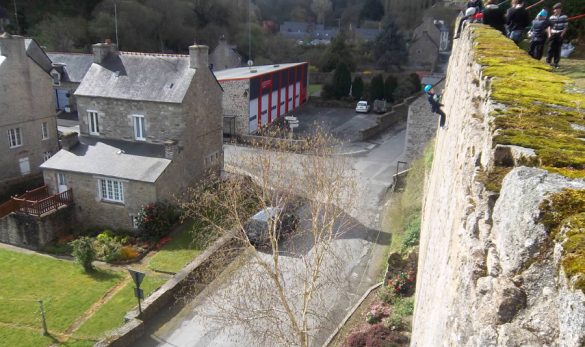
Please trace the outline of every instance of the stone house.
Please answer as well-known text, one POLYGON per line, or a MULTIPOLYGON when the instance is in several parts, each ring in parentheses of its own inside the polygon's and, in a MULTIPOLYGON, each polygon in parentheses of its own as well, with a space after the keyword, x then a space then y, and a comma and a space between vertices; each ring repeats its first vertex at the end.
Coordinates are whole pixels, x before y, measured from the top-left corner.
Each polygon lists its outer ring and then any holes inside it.
POLYGON ((438 61, 440 52, 446 52, 449 48, 449 30, 443 21, 435 20, 430 17, 425 17, 422 24, 417 27, 413 32, 409 49, 409 64, 414 67, 427 69, 431 70, 438 61))
POLYGON ((218 171, 223 167, 222 116, 222 89, 208 66, 208 47, 192 45, 188 56, 118 52, 114 43, 101 43, 92 46, 94 62, 75 93, 81 133, 78 140, 75 134, 66 135, 63 142, 64 148, 42 166, 45 182, 52 193, 72 188, 77 218, 86 225, 131 229, 134 225, 135 218, 143 205, 154 201, 171 200, 183 193, 187 187, 202 178, 210 171, 218 171))
POLYGON ((89 54, 73 53, 46 53, 52 62, 54 71, 52 72, 53 82, 53 90, 56 108, 59 111, 73 112, 76 111, 76 102, 74 94, 81 81, 93 63, 93 55, 89 54))
POLYGON ((34 40, 5 33, 0 36, 0 132, 2 140, 0 146, 0 194, 9 191, 12 186, 31 180, 35 175, 40 176, 41 171, 39 166, 52 155, 58 151, 58 144, 56 116, 51 90, 51 60, 34 40))
POLYGON ((236 46, 228 43, 223 35, 220 39, 218 44, 212 52, 209 57, 210 63, 214 71, 240 67, 242 64, 242 58, 240 54, 236 51, 236 46))

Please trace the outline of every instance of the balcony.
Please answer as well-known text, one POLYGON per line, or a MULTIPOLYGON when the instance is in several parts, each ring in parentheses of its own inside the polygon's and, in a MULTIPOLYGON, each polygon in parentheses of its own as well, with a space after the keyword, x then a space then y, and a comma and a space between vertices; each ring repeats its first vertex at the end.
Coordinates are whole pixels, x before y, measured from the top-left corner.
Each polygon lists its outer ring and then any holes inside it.
POLYGON ((0 219, 12 213, 20 213, 40 217, 54 212, 63 207, 70 206, 73 202, 73 195, 71 189, 55 195, 49 195, 47 186, 43 186, 27 192, 17 197, 13 197, 8 201, 0 206, 0 219))

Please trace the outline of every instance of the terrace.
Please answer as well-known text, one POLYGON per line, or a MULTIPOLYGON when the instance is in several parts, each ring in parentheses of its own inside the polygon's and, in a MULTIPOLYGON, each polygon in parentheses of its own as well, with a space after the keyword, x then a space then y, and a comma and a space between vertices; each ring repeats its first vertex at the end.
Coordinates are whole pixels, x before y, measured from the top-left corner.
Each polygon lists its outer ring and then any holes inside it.
POLYGON ((48 188, 46 185, 27 192, 17 197, 13 197, 8 201, 0 205, 0 218, 4 217, 12 213, 21 213, 38 217, 44 216, 52 213, 63 207, 70 206, 73 202, 73 195, 71 189, 65 191, 54 195, 49 195, 48 188))

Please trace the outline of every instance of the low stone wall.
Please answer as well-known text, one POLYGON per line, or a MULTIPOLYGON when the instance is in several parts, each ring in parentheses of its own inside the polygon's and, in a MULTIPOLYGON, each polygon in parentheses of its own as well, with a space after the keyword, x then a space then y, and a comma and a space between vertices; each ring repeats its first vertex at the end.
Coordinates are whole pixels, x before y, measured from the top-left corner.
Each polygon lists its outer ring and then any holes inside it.
POLYGON ((248 135, 244 135, 239 137, 239 142, 243 144, 259 146, 264 147, 264 146, 277 149, 283 149, 293 151, 298 151, 303 149, 307 147, 307 142, 304 140, 299 140, 278 138, 263 136, 248 135))
POLYGON ((115 331, 109 336, 95 344, 94 347, 122 347, 133 346, 134 342, 144 335, 144 322, 154 317, 161 309, 173 304, 177 299, 189 294, 196 284, 208 284, 218 276, 227 264, 231 262, 242 250, 238 245, 238 241, 229 235, 226 235, 216 241, 200 255, 157 290, 142 302, 142 313, 138 313, 138 308, 128 312, 125 317, 126 324, 115 331))
POLYGON ((377 135, 391 127, 401 122, 405 122, 408 117, 408 111, 410 104, 420 97, 421 93, 417 93, 417 94, 407 98, 402 102, 393 106, 391 111, 388 112, 379 117, 377 121, 377 124, 369 128, 363 129, 360 130, 360 140, 363 141, 367 140, 377 135))
POLYGON ((57 235, 61 233, 66 233, 70 227, 76 225, 75 216, 73 212, 73 206, 68 206, 48 215, 40 217, 17 213, 12 213, 0 219, 0 242, 14 245, 20 247, 37 250, 56 239, 57 235))

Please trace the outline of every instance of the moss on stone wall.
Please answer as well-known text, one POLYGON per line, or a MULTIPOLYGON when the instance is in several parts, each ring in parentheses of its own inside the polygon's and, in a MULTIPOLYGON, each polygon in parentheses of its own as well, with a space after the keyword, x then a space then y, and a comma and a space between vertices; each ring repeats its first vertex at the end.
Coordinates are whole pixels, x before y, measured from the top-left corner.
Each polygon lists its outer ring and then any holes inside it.
POLYGON ((541 222, 546 226, 550 233, 551 238, 555 239, 563 244, 563 251, 561 263, 568 278, 575 281, 575 287, 585 292, 585 191, 581 190, 566 189, 561 192, 551 195, 541 204, 540 209, 542 211, 541 222))
MULTIPOLYGON (((491 79, 491 100, 505 106, 497 108, 491 115, 495 118, 494 125, 497 134, 494 138, 494 144, 515 145, 534 149, 543 169, 572 178, 585 178, 585 95, 574 92, 573 81, 566 77, 553 73, 550 67, 531 58, 528 54, 498 32, 483 25, 472 25, 472 31, 475 59, 482 67, 483 75, 491 79)), ((551 239, 562 242, 563 248, 561 263, 567 276, 577 288, 585 291, 585 191, 567 189, 559 193, 550 195, 540 207, 543 213, 541 221, 550 231, 551 239)))
POLYGON ((585 95, 570 92, 572 79, 550 72, 551 68, 543 63, 535 60, 509 40, 496 31, 481 25, 472 26, 474 40, 474 48, 477 63, 481 64, 484 76, 491 78, 491 98, 494 102, 504 104, 506 108, 500 108, 492 114, 495 118, 494 127, 499 130, 493 144, 515 145, 535 149, 544 169, 571 177, 585 177, 585 139, 585 95))

